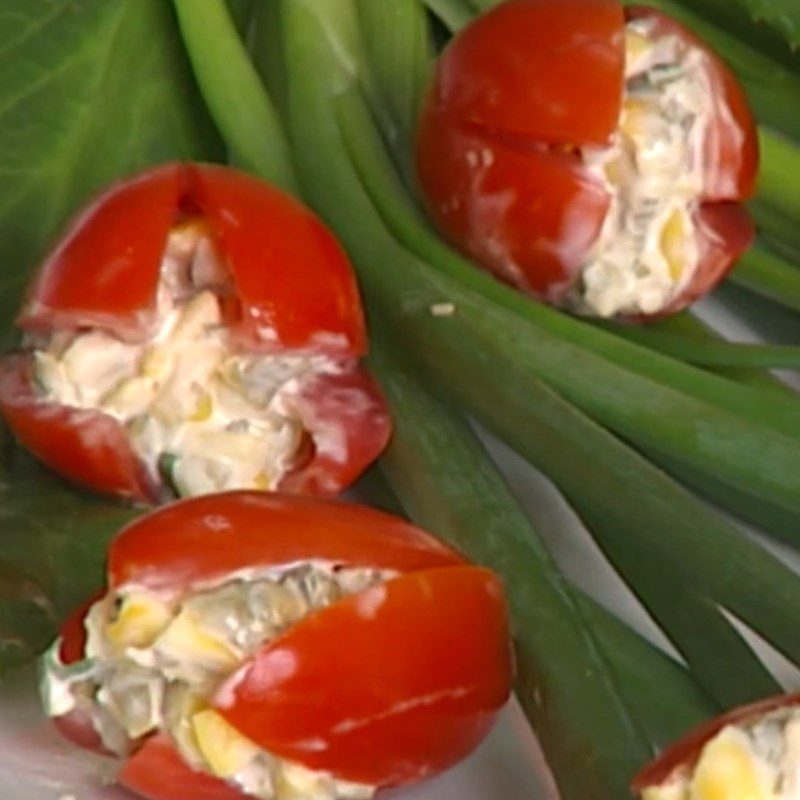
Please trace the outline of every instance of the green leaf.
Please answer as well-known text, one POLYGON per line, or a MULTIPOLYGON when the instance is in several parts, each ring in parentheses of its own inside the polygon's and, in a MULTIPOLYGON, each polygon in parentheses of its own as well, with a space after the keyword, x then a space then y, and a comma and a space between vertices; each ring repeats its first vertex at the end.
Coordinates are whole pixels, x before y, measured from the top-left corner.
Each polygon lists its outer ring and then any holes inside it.
POLYGON ((750 24, 750 30, 738 23, 737 28, 743 37, 756 33, 759 26, 771 28, 785 40, 795 52, 800 45, 800 5, 794 0, 681 0, 694 10, 713 19, 735 25, 745 18, 750 24))
POLYGON ((140 513, 135 509, 103 501, 71 487, 38 465, 0 430, 0 672, 40 653, 53 640, 61 620, 102 586, 106 545, 117 530, 140 513))
MULTIPOLYGON (((724 337, 704 321, 700 319, 692 309, 675 316, 653 323, 648 326, 637 326, 639 330, 646 329, 653 330, 656 334, 663 333, 680 337, 684 340, 704 344, 726 341, 724 337)), ((706 366, 714 372, 735 381, 756 387, 788 392, 793 390, 769 372, 759 368, 720 366, 706 366)), ((647 342, 648 346, 661 349, 656 342, 647 342)))
MULTIPOLYGON (((0 18, 0 184, 0 339, 11 340, 11 321, 32 266, 40 258, 67 216, 93 191, 116 178, 165 160, 220 157, 222 148, 198 97, 169 5, 156 0, 5 0, 0 18)), ((106 543, 115 530, 137 512, 83 494, 60 482, 25 455, 0 430, 0 670, 40 652, 54 634, 59 621, 101 583, 106 543)))
POLYGON ((633 633, 629 627, 585 595, 577 593, 576 597, 607 659, 618 676, 627 703, 637 714, 641 725, 653 744, 661 750, 703 721, 717 715, 720 711, 697 684, 690 673, 681 665, 667 656, 658 648, 633 633))
POLYGON ((178 37, 169 5, 159 0, 4 0, 0 17, 0 186, 0 322, 9 323, 29 268, 39 258, 67 216, 92 192, 115 178, 154 163, 181 158, 213 158, 221 155, 221 146, 199 101, 178 37))
MULTIPOLYGON (((693 336, 688 336, 657 325, 644 326, 613 323, 595 322, 597 326, 631 341, 638 343, 685 362, 708 367, 730 367, 764 369, 800 369, 800 346, 747 344, 733 343, 720 339, 711 338, 700 340, 693 336)), ((797 273, 797 283, 800 288, 800 272, 797 273)))

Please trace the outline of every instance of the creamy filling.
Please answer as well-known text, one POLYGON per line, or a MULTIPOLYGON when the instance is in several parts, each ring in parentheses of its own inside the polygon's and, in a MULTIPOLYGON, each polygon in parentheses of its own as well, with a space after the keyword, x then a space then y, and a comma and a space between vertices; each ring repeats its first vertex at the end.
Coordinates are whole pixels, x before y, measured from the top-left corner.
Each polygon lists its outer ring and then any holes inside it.
POLYGON ((327 356, 302 354, 277 355, 236 352, 222 314, 230 293, 229 279, 212 243, 199 224, 188 224, 172 230, 163 260, 157 298, 157 332, 145 343, 128 343, 101 329, 56 333, 34 349, 36 383, 44 400, 80 409, 95 409, 116 418, 125 428, 135 453, 141 458, 155 486, 162 484, 182 497, 236 489, 275 489, 307 448, 306 432, 290 405, 305 379, 315 374, 336 374, 342 367, 327 356))
POLYGON ((590 172, 604 185, 612 201, 600 235, 578 280, 571 303, 578 312, 604 317, 657 313, 663 309, 690 283, 700 258, 693 217, 703 190, 703 154, 713 97, 706 67, 706 54, 673 35, 657 36, 650 20, 634 20, 626 26, 626 51, 625 94, 619 128, 609 148, 587 148, 582 153, 590 172))
POLYGON ((750 723, 726 726, 705 745, 697 763, 690 768, 679 769, 663 785, 646 789, 642 794, 643 800, 798 800, 800 796, 800 707, 776 710, 750 723))
POLYGON ((159 595, 133 585, 110 594, 91 608, 86 619, 87 641, 84 661, 66 666, 60 661, 57 642, 43 661, 41 691, 45 709, 49 716, 61 716, 77 709, 88 714, 106 749, 123 757, 134 751, 145 736, 161 731, 168 733, 189 765, 230 782, 245 793, 262 800, 323 800, 371 798, 376 787, 337 780, 327 772, 312 770, 269 753, 239 733, 210 704, 221 684, 261 647, 313 611, 394 577, 392 571, 342 567, 322 562, 313 562, 264 573, 243 573, 179 598, 159 595))

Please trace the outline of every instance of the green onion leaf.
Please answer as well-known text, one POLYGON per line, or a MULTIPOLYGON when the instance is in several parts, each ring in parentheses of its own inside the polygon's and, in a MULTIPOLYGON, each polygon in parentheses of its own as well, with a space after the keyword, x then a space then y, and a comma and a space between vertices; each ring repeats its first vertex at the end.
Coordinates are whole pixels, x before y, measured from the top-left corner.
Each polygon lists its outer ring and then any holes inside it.
POLYGON ((220 131, 228 144, 233 162, 243 168, 257 173, 273 183, 289 191, 294 189, 293 175, 288 166, 290 159, 280 124, 230 16, 225 0, 204 0, 201 4, 191 0, 173 0, 184 40, 206 103, 220 131))

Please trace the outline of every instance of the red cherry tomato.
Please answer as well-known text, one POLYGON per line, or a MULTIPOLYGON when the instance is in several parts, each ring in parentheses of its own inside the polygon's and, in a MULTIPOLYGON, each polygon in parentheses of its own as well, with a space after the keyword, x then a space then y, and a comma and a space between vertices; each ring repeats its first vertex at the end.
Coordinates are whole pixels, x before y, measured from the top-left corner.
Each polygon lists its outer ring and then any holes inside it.
MULTIPOLYGON (((462 557, 423 531, 402 520, 374 510, 332 501, 255 492, 237 492, 183 501, 151 513, 123 529, 110 547, 108 585, 114 589, 129 584, 159 590, 190 591, 194 584, 217 580, 242 569, 315 561, 395 570, 401 575, 312 612, 241 665, 211 700, 229 722, 263 748, 312 769, 326 770, 338 779, 363 782, 382 787, 420 780, 450 766, 470 752, 487 733, 510 691, 511 657, 506 606, 500 581, 490 571, 467 565, 462 557), (325 748, 309 746, 309 742, 325 742, 325 748)), ((199 792, 194 796, 224 800, 237 795, 213 794, 225 785, 189 770, 167 738, 156 733, 124 764, 119 782, 153 800, 175 800, 178 787, 199 792)), ((61 652, 71 660, 81 658, 86 639, 82 621, 89 607, 84 607, 63 626, 61 652)), ((61 718, 61 730, 78 743, 84 739, 83 721, 72 714, 61 718)))
MULTIPOLYGON (((210 165, 170 164, 113 186, 73 220, 63 239, 39 270, 17 323, 25 332, 41 334, 98 327, 129 341, 145 341, 153 332, 161 261, 170 229, 183 218, 200 216, 228 263, 236 295, 235 311, 230 322, 234 345, 245 352, 296 352, 324 354, 340 362, 340 374, 334 378, 318 378, 305 385, 295 403, 312 441, 311 457, 284 478, 282 489, 335 495, 356 478, 387 444, 391 425, 380 390, 355 360, 367 349, 364 321, 354 275, 344 251, 326 227, 298 202, 266 184, 232 169, 210 165)), ((91 489, 145 502, 158 500, 158 488, 150 483, 119 422, 106 414, 41 402, 33 382, 30 356, 10 356, 0 363, 0 411, 23 444, 55 471, 91 489)))
MULTIPOLYGON (((581 147, 607 145, 619 126, 624 87, 625 19, 651 19, 655 34, 672 34, 703 52, 703 68, 714 98, 704 144, 705 186, 698 213, 702 219, 713 202, 746 200, 753 194, 758 162, 758 146, 754 120, 742 91, 729 69, 709 47, 680 25, 652 8, 624 8, 618 0, 505 0, 460 32, 442 55, 420 119, 416 155, 419 180, 431 217, 451 243, 503 280, 557 306, 567 299, 600 233, 610 205, 609 191, 585 168, 581 147)), ((691 283, 654 317, 677 311, 717 285, 752 240, 752 225, 748 223, 734 236, 709 242, 707 226, 696 231, 701 256, 691 283)))
POLYGON ((780 709, 800 706, 800 694, 778 696, 735 709, 698 726, 677 742, 663 752, 637 775, 632 782, 631 787, 634 793, 639 794, 647 788, 661 785, 668 780, 675 770, 682 767, 692 768, 697 762, 705 745, 725 727, 748 722, 780 709))

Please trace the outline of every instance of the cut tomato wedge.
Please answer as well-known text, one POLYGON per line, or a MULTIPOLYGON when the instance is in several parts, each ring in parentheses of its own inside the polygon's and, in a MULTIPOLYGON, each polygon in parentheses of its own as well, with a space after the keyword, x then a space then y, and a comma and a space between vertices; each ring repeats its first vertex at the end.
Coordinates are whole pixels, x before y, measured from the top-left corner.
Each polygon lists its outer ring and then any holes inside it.
POLYGON ((125 431, 117 420, 99 411, 75 408, 41 401, 34 388, 32 360, 25 355, 13 355, 0 361, 0 411, 20 442, 46 465, 70 480, 94 490, 113 494, 128 499, 146 502, 155 499, 156 494, 131 446, 125 431))
POLYGON ((417 572, 372 588, 309 616, 268 646, 218 690, 217 708, 238 730, 269 751, 316 769, 331 771, 340 779, 382 786, 418 781, 465 757, 485 735, 507 698, 511 664, 507 633, 507 620, 501 584, 490 571, 465 566, 417 572))
POLYGON ((621 4, 611 0, 511 0, 497 5, 470 25, 450 44, 438 66, 436 103, 460 120, 478 123, 487 128, 524 134, 545 143, 606 144, 617 127, 622 99, 624 61, 623 42, 625 20, 621 4))
POLYGON ((114 540, 109 551, 109 585, 115 587, 130 583, 153 589, 182 589, 247 568, 285 565, 314 559, 354 566, 369 566, 406 572, 463 563, 462 557, 422 530, 398 518, 373 509, 337 501, 327 501, 273 493, 233 492, 177 502, 131 523, 114 540))

